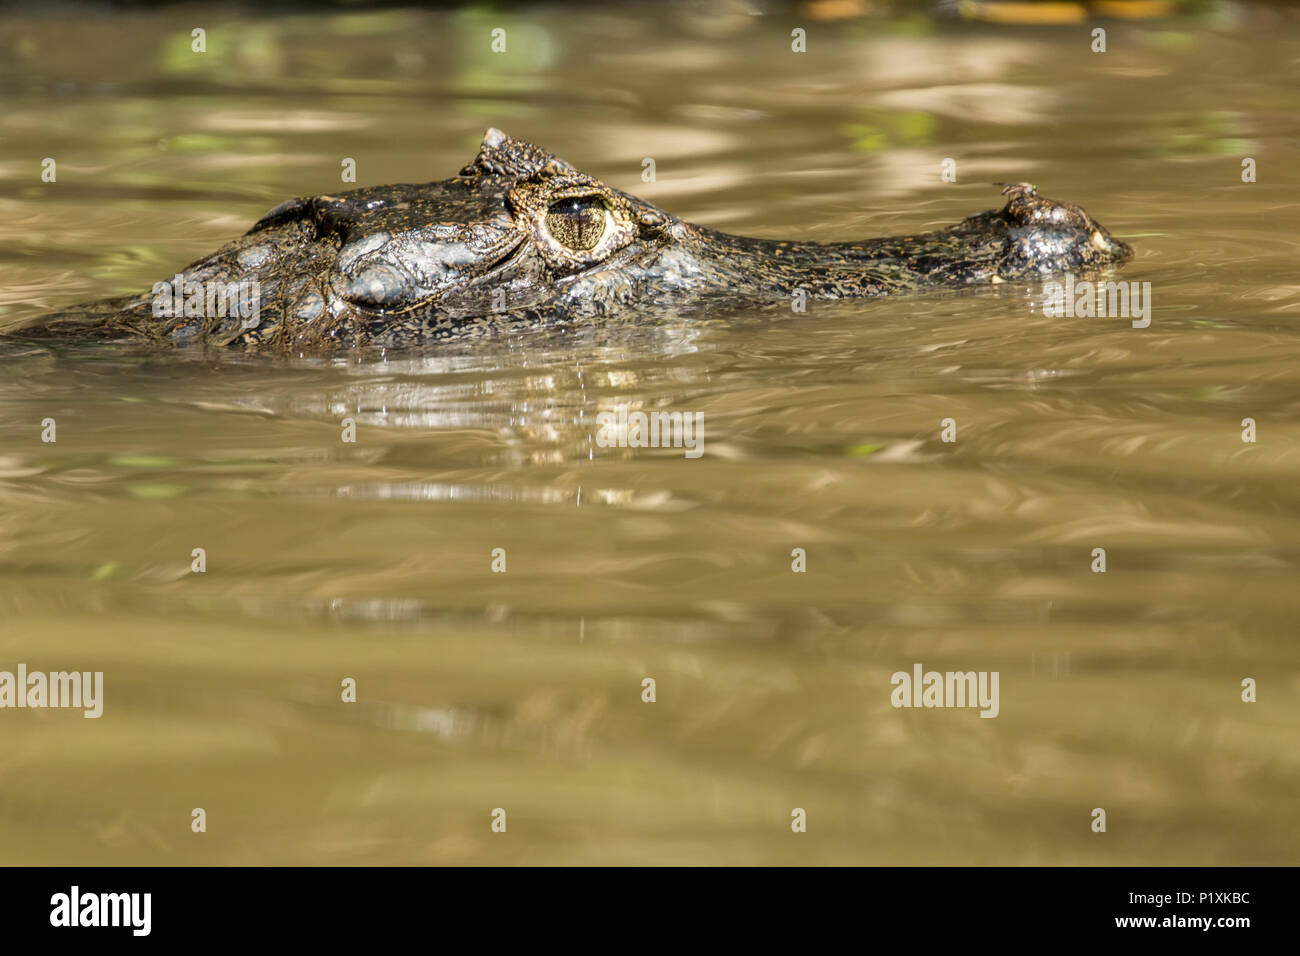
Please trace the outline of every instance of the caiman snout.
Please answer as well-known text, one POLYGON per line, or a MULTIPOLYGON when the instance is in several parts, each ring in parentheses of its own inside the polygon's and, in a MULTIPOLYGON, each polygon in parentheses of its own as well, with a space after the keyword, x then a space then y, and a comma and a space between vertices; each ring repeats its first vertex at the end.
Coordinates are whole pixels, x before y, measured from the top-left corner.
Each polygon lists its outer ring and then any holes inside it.
POLYGON ((1033 273, 1093 270, 1125 261, 1133 254, 1130 246, 1115 238, 1080 206, 1039 196, 1035 186, 1026 183, 1006 185, 1003 193, 1009 197, 1002 213, 1009 225, 1013 246, 1009 252, 1005 274, 1000 269, 999 276, 1005 280, 1033 273))

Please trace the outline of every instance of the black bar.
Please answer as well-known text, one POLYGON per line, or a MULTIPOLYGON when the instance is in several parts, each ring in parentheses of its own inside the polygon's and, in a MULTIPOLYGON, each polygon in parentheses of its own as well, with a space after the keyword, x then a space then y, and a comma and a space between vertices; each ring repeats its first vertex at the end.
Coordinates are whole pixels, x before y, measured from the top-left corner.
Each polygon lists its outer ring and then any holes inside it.
POLYGON ((466 930, 495 941, 514 930, 544 945, 561 937, 607 939, 610 943, 639 936, 664 942, 717 934, 729 939, 790 937, 811 944, 834 931, 865 943, 894 938, 926 946, 948 940, 986 947, 997 943, 1129 939, 1140 944, 1202 940, 1230 946, 1262 930, 1271 937, 1289 923, 1285 907, 1297 875, 1294 868, 1000 868, 662 869, 468 869, 367 868, 30 868, 1 870, 0 914, 6 941, 97 943, 131 941, 233 943, 272 939, 333 945, 350 938, 373 941, 398 933, 448 946, 466 930), (78 887, 79 919, 119 913, 119 926, 51 926, 70 912, 72 886, 78 887), (122 896, 100 903, 105 894, 149 894, 148 935, 135 933, 144 926, 143 896, 128 910, 122 896), (1119 925, 1121 920, 1150 920, 1155 923, 1119 925), (1208 928, 1186 922, 1210 919, 1208 928), (70 904, 60 912, 60 895, 70 904))

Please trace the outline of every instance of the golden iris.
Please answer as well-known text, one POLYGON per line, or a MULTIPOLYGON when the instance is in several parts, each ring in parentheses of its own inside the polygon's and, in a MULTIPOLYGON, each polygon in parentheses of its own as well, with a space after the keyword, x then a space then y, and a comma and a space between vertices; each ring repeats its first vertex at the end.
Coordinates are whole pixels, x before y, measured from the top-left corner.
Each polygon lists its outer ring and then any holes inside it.
POLYGON ((597 197, 575 197, 562 199, 551 205, 547 213, 547 226, 552 236, 566 247, 576 251, 590 251, 598 245, 606 230, 607 217, 605 204, 597 197))

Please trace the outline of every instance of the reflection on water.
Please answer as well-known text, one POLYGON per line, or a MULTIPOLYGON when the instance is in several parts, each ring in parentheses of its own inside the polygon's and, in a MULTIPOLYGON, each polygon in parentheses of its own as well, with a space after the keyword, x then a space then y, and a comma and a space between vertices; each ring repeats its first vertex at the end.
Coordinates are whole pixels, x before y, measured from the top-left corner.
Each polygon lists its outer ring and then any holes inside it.
POLYGON ((772 313, 508 333, 431 352, 278 358, 0 344, 0 666, 105 671, 106 715, 96 722, 38 710, 0 711, 0 830, 6 863, 687 862, 1294 863, 1298 665, 1293 584, 1300 555, 1300 287, 1295 281, 1294 89, 1300 25, 1276 8, 1232 7, 1232 14, 1111 24, 1104 57, 1070 28, 970 25, 910 17, 810 25, 808 54, 791 55, 786 18, 538 9, 210 16, 208 54, 190 54, 188 13, 8 21, 0 30, 8 148, 0 162, 0 324, 84 298, 138 290, 225 241, 286 196, 337 190, 340 159, 357 159, 359 184, 443 178, 471 157, 484 127, 496 124, 695 221, 751 234, 825 239, 919 230, 996 204, 995 180, 1027 180, 1086 207, 1138 250, 1123 278, 1153 284, 1153 322, 1043 316, 1040 288, 1017 287, 772 313), (914 665, 1001 672, 1001 715, 892 709, 889 676, 914 665), (703 412, 706 455, 601 446, 595 416, 616 409, 703 412), (490 836, 491 808, 509 808, 509 839, 490 836), (41 183, 36 157, 58 158, 58 183, 41 183), (789 835, 791 808, 808 810, 809 833, 789 835), (1240 183, 1241 157, 1259 160, 1259 183, 1240 183), (1108 809, 1111 832, 1088 831, 1094 806, 1108 809), (1259 681, 1260 703, 1240 703, 1242 678, 1259 681), (208 809, 209 833, 189 832, 194 806, 208 809), (509 54, 489 52, 494 27, 508 30, 509 54), (938 180, 944 157, 958 160, 956 185, 938 180), (339 701, 343 678, 357 680, 357 704, 339 701), (43 419, 57 420, 57 443, 40 441, 43 419), (808 573, 791 573, 793 549, 806 551, 808 573), (656 703, 640 700, 645 676, 657 680, 656 703))

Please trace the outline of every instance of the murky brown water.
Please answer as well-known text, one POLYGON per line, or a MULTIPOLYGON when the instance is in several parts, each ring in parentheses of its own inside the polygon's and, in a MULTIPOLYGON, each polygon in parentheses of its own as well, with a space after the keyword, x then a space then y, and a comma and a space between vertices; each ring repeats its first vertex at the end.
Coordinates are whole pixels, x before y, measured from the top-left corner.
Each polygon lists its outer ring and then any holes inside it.
POLYGON ((752 235, 834 239, 917 231, 997 204, 993 180, 1033 180, 1046 194, 1081 203, 1139 252, 1122 277, 1152 284, 1152 325, 1134 330, 1127 318, 1046 318, 1031 287, 813 308, 807 316, 692 317, 571 337, 523 333, 379 363, 3 347, 0 383, 0 670, 103 670, 105 713, 0 709, 0 860, 9 863, 1298 863, 1300 464, 1300 308, 1297 161, 1300 20, 1286 13, 1225 6, 1206 18, 1108 24, 1108 52, 1090 53, 1088 27, 942 26, 922 17, 822 23, 799 14, 703 19, 685 9, 338 13, 259 18, 175 9, 152 17, 90 13, 0 24, 0 324, 82 299, 142 289, 234 236, 284 197, 338 190, 341 159, 356 158, 360 185, 451 176, 494 124, 695 221, 752 235), (594 415, 621 406, 704 412, 705 455, 599 448, 594 415), (914 666, 1000 672, 1000 713, 891 707, 890 675, 914 666), (789 53, 791 28, 808 28, 808 53, 789 53), (190 53, 192 27, 207 28, 208 53, 190 53), (1258 160, 1258 183, 1241 183, 1241 158, 1258 160), (58 183, 40 182, 41 158, 56 158, 58 183), (790 833, 794 807, 808 811, 808 833, 790 833), (507 54, 489 51, 494 27, 507 29, 507 54), (1259 703, 1241 702, 1244 677, 1258 680, 1259 703), (507 809, 507 834, 490 832, 492 809, 507 809), (1107 833, 1090 832, 1094 807, 1108 811, 1107 833), (190 573, 193 548, 206 549, 207 573, 190 573), (190 832, 194 807, 207 810, 207 833, 190 832), (641 183, 642 158, 656 159, 657 182, 641 183), (506 549, 507 573, 491 573, 492 549, 506 549), (345 677, 357 680, 358 702, 339 700, 345 677), (957 160, 957 184, 939 180, 946 157, 957 160), (342 419, 357 421, 356 444, 340 441, 342 419), (57 443, 40 441, 44 418, 57 420, 57 443), (792 573, 792 549, 806 549, 807 573, 792 573), (657 702, 641 702, 643 678, 657 680, 657 702))

